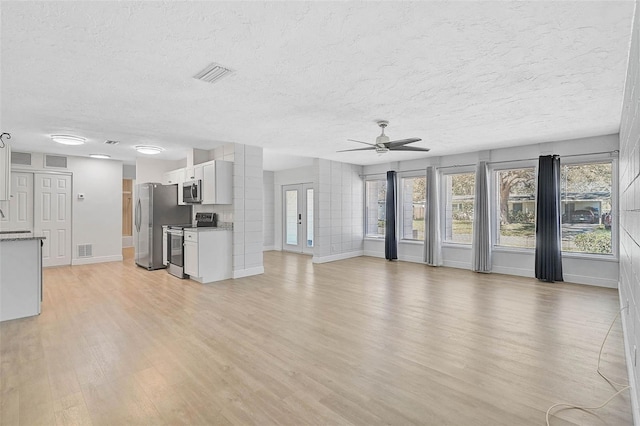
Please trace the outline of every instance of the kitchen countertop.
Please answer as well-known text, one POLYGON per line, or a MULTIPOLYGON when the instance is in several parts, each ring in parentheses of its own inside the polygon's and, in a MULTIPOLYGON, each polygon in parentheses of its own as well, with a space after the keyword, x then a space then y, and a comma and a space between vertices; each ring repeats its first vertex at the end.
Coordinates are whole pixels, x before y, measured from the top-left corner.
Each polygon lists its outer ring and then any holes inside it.
POLYGON ((230 226, 224 226, 220 227, 194 227, 184 228, 185 231, 196 231, 200 232, 221 231, 232 231, 234 227, 230 226))
POLYGON ((14 232, 10 233, 0 233, 0 242, 9 241, 21 241, 28 240, 47 239, 44 235, 39 234, 35 234, 31 232, 20 232, 22 233, 14 232))

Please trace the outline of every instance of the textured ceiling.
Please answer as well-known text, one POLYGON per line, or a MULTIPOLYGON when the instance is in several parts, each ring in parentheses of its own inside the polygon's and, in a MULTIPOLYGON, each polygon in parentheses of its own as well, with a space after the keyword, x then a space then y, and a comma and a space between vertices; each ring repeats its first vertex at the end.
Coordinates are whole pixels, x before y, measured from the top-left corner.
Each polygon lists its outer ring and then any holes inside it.
POLYGON ((14 149, 85 155, 100 151, 129 162, 135 158, 134 144, 156 144, 168 149, 158 158, 177 159, 186 157, 186 148, 210 149, 229 141, 265 147, 270 169, 298 165, 294 156, 317 157, 358 164, 371 164, 618 132, 634 2, 175 2, 0 2, 1 23, 1 132, 12 132, 14 149), (345 139, 374 141, 379 132, 375 119, 389 119, 388 135, 393 139, 419 137, 424 140, 414 145, 432 148, 430 153, 389 153, 379 156, 375 152, 335 153, 339 150, 362 147, 345 139), (213 86, 190 77, 213 61, 236 71, 213 86), (87 145, 72 148, 56 145, 47 138, 51 133, 69 133, 89 138, 87 145), (116 148, 103 145, 105 138, 122 141, 116 148), (279 152, 288 156, 277 162, 279 152))

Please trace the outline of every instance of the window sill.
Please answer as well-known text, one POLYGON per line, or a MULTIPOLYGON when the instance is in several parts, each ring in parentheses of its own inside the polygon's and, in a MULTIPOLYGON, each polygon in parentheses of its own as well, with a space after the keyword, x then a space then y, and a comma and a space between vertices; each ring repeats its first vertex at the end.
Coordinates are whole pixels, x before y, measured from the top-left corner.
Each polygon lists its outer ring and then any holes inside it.
POLYGON ((469 249, 469 251, 472 247, 471 244, 465 243, 447 242, 443 242, 442 245, 442 247, 453 248, 460 248, 469 249))
POLYGON ((403 239, 398 242, 402 244, 415 245, 424 245, 424 241, 420 240, 413 240, 407 239, 403 239))
POLYGON ((370 236, 365 236, 364 239, 366 241, 384 241, 385 239, 385 237, 381 236, 380 237, 370 236))
POLYGON ((535 252, 535 248, 516 247, 502 246, 493 246, 492 249, 495 252, 517 253, 526 254, 534 254, 535 252))
POLYGON ((619 258, 612 254, 594 254, 586 253, 566 252, 562 252, 562 258, 581 260, 587 260, 591 261, 595 260, 608 262, 612 262, 619 263, 619 258))

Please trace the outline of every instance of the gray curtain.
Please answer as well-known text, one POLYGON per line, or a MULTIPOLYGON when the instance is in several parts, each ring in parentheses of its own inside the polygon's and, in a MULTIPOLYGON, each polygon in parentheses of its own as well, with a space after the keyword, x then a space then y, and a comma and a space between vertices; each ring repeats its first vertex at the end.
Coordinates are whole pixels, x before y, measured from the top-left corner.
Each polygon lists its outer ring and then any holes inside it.
POLYGON ((492 264, 491 241, 490 207, 489 196, 489 175, 486 161, 481 161, 478 165, 476 173, 475 186, 474 220, 473 225, 473 231, 472 254, 473 252, 472 267, 473 271, 487 273, 491 272, 492 264))
POLYGON ((550 282, 563 281, 561 247, 561 215, 560 192, 560 159, 558 155, 539 156, 537 191, 535 268, 535 277, 540 280, 550 282))
POLYGON ((425 233, 424 256, 424 262, 431 266, 440 266, 441 258, 439 212, 438 189, 438 182, 437 173, 434 166, 429 166, 426 170, 426 198, 425 221, 425 233))
POLYGON ((385 258, 389 260, 397 259, 396 221, 396 171, 387 171, 387 178, 386 201, 385 233, 385 258))

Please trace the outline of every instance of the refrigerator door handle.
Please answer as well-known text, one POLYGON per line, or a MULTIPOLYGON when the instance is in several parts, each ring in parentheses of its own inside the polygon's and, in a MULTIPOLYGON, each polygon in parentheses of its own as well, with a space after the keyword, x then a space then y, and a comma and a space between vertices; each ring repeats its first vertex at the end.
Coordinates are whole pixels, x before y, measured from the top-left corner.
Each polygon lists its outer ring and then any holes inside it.
POLYGON ((141 218, 141 202, 139 199, 136 206, 135 224, 137 232, 141 231, 140 230, 141 218))

